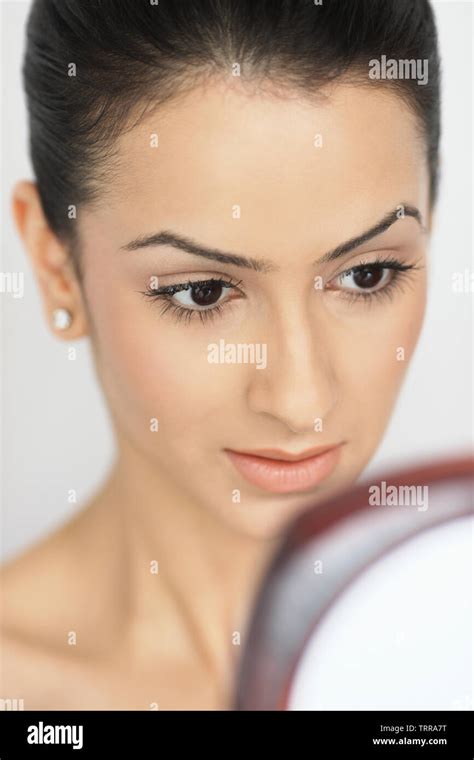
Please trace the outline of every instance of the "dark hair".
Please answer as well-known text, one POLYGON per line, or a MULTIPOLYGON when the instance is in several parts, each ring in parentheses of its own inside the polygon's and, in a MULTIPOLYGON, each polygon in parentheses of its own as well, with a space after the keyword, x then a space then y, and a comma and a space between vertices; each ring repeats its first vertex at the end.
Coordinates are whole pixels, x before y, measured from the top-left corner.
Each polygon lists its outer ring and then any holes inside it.
POLYGON ((202 80, 231 70, 236 61, 247 81, 316 96, 319 87, 342 76, 358 83, 369 82, 369 59, 428 60, 429 82, 423 85, 412 79, 385 80, 375 85, 395 88, 416 114, 426 142, 431 182, 431 202, 435 201, 438 175, 439 117, 439 63, 434 15, 428 0, 323 0, 321 6, 312 0, 158 0, 84 0, 34 0, 27 26, 27 41, 23 72, 30 123, 30 151, 43 209, 53 232, 70 243, 75 237, 74 223, 68 218, 67 206, 93 202, 101 196, 101 183, 114 169, 114 143, 119 134, 131 126, 137 113, 143 114, 202 80), (70 76, 70 64, 76 64, 76 76, 70 76))

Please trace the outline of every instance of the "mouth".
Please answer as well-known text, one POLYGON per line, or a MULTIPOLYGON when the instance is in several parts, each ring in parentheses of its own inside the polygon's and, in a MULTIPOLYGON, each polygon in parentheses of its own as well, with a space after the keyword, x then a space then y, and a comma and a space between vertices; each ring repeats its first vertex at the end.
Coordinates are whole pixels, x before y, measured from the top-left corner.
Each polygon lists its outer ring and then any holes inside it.
POLYGON ((244 452, 226 449, 226 453, 236 469, 248 482, 264 490, 274 493, 288 493, 305 491, 315 487, 328 477, 334 470, 339 460, 343 443, 307 450, 297 454, 290 453, 275 449, 263 449, 256 451, 244 452))

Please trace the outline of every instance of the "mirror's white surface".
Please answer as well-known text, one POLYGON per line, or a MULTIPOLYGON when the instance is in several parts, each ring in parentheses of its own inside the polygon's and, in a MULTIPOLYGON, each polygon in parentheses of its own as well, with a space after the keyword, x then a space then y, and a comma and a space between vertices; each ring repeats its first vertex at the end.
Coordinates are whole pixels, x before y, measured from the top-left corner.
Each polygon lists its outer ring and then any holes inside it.
POLYGON ((430 530, 402 545, 366 570, 345 591, 310 638, 297 668, 290 693, 288 708, 292 710, 449 710, 472 709, 473 659, 473 552, 474 518, 462 518, 430 530))

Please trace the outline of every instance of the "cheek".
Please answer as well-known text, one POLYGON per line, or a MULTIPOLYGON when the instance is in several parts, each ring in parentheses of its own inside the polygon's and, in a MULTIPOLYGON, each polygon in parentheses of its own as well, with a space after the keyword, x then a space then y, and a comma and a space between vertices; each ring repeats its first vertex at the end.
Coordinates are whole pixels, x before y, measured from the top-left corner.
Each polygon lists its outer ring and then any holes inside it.
POLYGON ((414 290, 410 294, 399 300, 399 304, 385 304, 368 311, 357 323, 352 325, 348 340, 345 341, 345 350, 340 356, 342 383, 344 389, 342 406, 348 419, 353 420, 354 429, 360 434, 371 436, 380 435, 383 431, 390 415, 418 340, 424 317, 426 298, 424 283, 414 290))
POLYGON ((156 418, 168 437, 181 436, 196 428, 202 436, 208 428, 222 418, 222 409, 227 407, 229 397, 236 398, 238 380, 236 372, 228 372, 229 368, 208 363, 208 345, 210 341, 205 326, 176 324, 170 313, 160 316, 162 303, 144 302, 140 296, 116 292, 112 300, 90 298, 95 330, 94 348, 97 367, 106 396, 115 415, 138 435, 140 430, 148 429, 150 419, 156 418))

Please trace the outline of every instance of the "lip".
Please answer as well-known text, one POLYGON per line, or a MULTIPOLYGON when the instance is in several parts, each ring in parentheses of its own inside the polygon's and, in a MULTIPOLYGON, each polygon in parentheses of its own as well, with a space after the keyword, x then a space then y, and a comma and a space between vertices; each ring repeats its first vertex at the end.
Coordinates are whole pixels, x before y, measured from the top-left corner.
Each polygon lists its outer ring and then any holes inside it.
POLYGON ((332 473, 339 460, 343 443, 334 445, 310 449, 297 454, 290 453, 275 449, 262 449, 257 451, 243 452, 226 449, 226 453, 239 473, 249 482, 264 490, 274 493, 287 493, 305 491, 318 485, 332 473))

